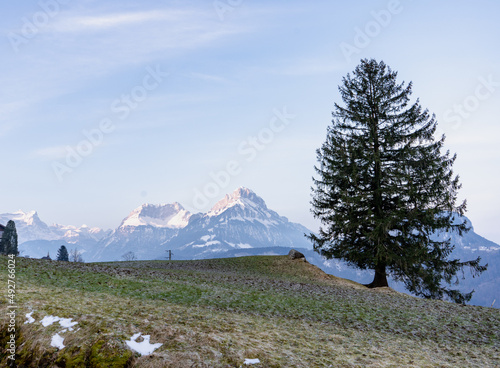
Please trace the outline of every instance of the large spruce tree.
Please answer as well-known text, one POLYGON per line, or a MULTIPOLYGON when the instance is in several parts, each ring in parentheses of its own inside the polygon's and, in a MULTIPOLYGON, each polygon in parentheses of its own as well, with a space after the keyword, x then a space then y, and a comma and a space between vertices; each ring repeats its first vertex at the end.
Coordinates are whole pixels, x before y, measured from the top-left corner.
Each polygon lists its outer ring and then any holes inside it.
POLYGON ((316 251, 328 258, 339 258, 358 268, 374 270, 374 278, 369 287, 388 287, 387 274, 403 282, 409 291, 425 298, 442 299, 446 297, 458 303, 469 301, 473 292, 465 293, 448 287, 458 282, 457 272, 469 266, 475 276, 487 268, 480 265, 480 259, 465 261, 449 258, 454 247, 449 240, 438 240, 433 234, 440 232, 449 234, 455 230, 461 235, 468 230, 464 216, 466 202, 456 205, 458 191, 461 185, 451 169, 457 155, 441 152, 445 138, 433 139, 437 123, 435 117, 422 108, 418 100, 411 105, 410 100, 412 84, 397 83, 397 73, 381 62, 364 59, 351 75, 347 74, 339 88, 344 106, 334 103, 333 124, 328 129, 326 141, 317 152, 319 164, 315 167, 318 177, 314 178, 312 212, 322 223, 319 233, 309 235, 316 251))
POLYGON ((19 254, 18 249, 18 238, 16 229, 15 222, 10 219, 5 227, 4 231, 0 240, 0 249, 2 253, 8 255, 12 254, 16 256, 19 254))

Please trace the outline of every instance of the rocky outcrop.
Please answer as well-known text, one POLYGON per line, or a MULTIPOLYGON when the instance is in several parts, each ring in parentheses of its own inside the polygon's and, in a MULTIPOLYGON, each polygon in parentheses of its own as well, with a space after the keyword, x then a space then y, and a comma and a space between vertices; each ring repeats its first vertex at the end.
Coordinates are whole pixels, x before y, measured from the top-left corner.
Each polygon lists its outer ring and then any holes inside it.
POLYGON ((301 260, 306 261, 304 254, 295 250, 296 249, 292 249, 288 254, 291 260, 299 259, 303 259, 301 260))

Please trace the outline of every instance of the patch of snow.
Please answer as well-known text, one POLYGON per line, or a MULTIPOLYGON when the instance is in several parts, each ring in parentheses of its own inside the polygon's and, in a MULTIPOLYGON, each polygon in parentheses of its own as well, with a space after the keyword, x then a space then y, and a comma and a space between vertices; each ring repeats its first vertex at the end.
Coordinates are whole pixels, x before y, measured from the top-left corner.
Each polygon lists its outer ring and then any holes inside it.
POLYGON ((55 347, 59 349, 63 349, 65 347, 63 343, 64 339, 65 338, 61 337, 57 332, 52 338, 51 342, 51 346, 55 347))
POLYGON ((178 212, 175 216, 171 217, 168 222, 168 227, 177 229, 185 227, 189 221, 189 219, 191 215, 188 211, 184 210, 178 212))
POLYGON ((24 322, 26 323, 24 324, 31 323, 35 322, 35 320, 32 316, 32 314, 35 312, 33 311, 29 313, 28 313, 25 315, 28 320, 24 322))
POLYGON ((499 250, 500 250, 500 248, 496 247, 491 247, 479 246, 479 250, 481 251, 490 252, 495 252, 499 250))
POLYGON ((36 211, 31 211, 26 213, 21 210, 12 213, 6 213, 0 214, 0 223, 5 224, 10 220, 15 221, 18 237, 18 244, 21 244, 27 241, 36 240, 58 240, 62 236, 54 229, 48 226, 47 224, 40 220, 36 211))
POLYGON ((216 241, 209 241, 205 243, 199 244, 195 244, 194 243, 193 248, 198 248, 207 247, 213 245, 220 244, 220 241, 214 240, 216 241))
POLYGON ((247 365, 259 364, 260 362, 260 360, 258 359, 245 359, 244 364, 247 365))
POLYGON ((72 322, 72 318, 63 318, 55 316, 49 315, 51 316, 46 316, 39 322, 45 327, 46 327, 53 324, 53 323, 58 322, 62 326, 60 327, 66 328, 70 331, 73 331, 73 326, 74 326, 79 322, 72 322))
POLYGON ((220 244, 220 241, 214 240, 213 241, 209 241, 205 243, 205 246, 209 246, 217 244, 220 244))
POLYGON ((191 214, 178 203, 171 204, 161 204, 159 205, 145 204, 133 210, 126 219, 124 219, 120 227, 125 227, 129 226, 133 227, 142 226, 151 226, 161 228, 167 228, 178 229, 186 226, 191 216, 191 214))
POLYGON ((73 326, 74 326, 79 323, 77 322, 72 322, 72 318, 60 318, 59 320, 59 324, 63 327, 68 329, 69 331, 73 331, 73 326))
POLYGON ((143 338, 144 340, 140 343, 135 341, 143 334, 139 333, 135 333, 131 338, 131 339, 126 341, 126 343, 133 351, 137 352, 141 355, 150 355, 153 351, 157 349, 164 344, 161 343, 150 344, 150 335, 144 335, 143 338))
POLYGON ((50 315, 51 316, 46 316, 39 322, 45 327, 46 327, 53 324, 54 323, 59 321, 60 319, 59 317, 50 315))
POLYGON ((206 235, 201 237, 200 240, 204 241, 205 242, 209 241, 207 240, 211 240, 215 237, 214 233, 213 235, 206 235))
POLYGON ((243 249, 247 249, 252 248, 254 247, 249 244, 244 243, 240 243, 236 246, 238 246, 238 248, 243 249))
POLYGON ((215 248, 208 251, 213 252, 221 252, 226 250, 222 248, 221 248, 215 248))

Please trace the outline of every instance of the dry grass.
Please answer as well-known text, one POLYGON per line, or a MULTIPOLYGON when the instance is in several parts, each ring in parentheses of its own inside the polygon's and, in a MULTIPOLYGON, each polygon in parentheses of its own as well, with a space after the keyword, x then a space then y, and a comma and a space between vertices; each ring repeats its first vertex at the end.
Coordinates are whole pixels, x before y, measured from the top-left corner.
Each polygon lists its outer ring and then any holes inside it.
MULTIPOLYGON (((245 358, 259 358, 261 363, 255 367, 492 367, 500 366, 500 310, 476 307, 463 307, 437 301, 426 301, 402 295, 390 290, 369 290, 360 285, 325 274, 314 266, 282 257, 250 257, 243 259, 184 262, 140 262, 109 265, 80 265, 24 260, 20 261, 18 300, 20 307, 18 330, 21 336, 18 348, 19 360, 32 367, 84 366, 191 367, 241 367, 245 358), (77 331, 63 333, 66 349, 50 348, 51 336, 62 329, 55 325, 44 328, 39 323, 24 324, 24 314, 31 310, 38 323, 46 314, 78 320, 77 331), (126 348, 125 341, 137 332, 151 335, 151 341, 164 343, 153 355, 140 357, 126 348), (174 297, 165 290, 183 294, 174 297)), ((0 305, 4 329, 6 303, 0 305)), ((0 363, 6 363, 5 354, 0 354, 0 363)))

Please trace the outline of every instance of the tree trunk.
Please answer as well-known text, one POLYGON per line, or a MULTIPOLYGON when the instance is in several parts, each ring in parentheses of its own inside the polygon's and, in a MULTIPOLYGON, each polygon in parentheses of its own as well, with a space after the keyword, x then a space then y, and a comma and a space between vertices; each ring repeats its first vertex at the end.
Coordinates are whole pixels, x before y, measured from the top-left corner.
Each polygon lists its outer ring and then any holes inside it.
POLYGON ((386 266, 384 265, 377 265, 375 268, 375 273, 373 281, 369 284, 365 284, 368 288, 387 287, 388 287, 388 284, 386 270, 386 266))

